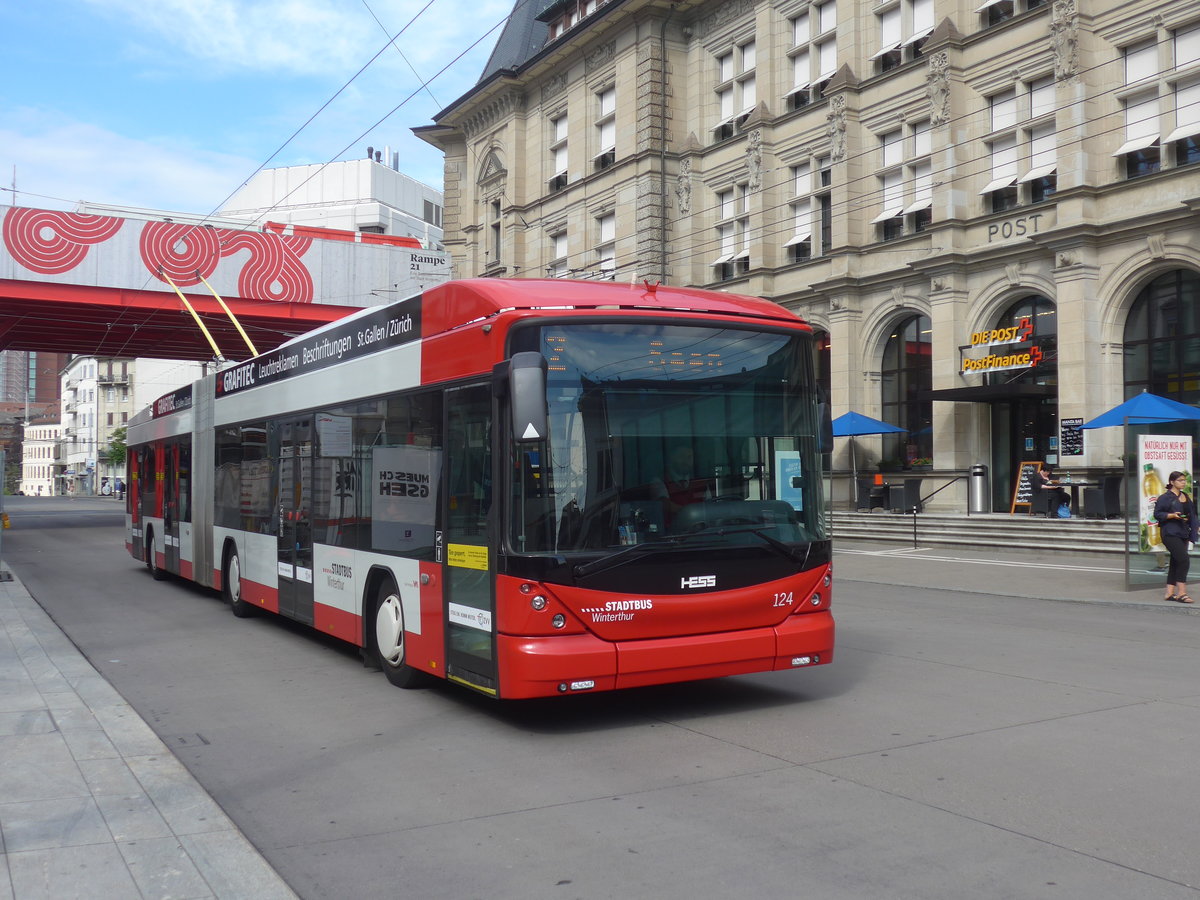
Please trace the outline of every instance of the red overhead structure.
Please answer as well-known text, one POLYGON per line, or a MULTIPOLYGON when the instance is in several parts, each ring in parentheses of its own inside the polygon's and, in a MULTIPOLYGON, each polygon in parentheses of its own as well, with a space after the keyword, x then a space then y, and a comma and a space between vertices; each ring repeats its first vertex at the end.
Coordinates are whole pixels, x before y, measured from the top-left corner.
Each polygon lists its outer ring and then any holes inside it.
MULTIPOLYGON (((206 361, 214 358, 212 347, 174 293, 0 280, 0 349, 64 352, 102 357, 145 357, 206 361)), ((358 307, 332 306, 320 304, 253 301, 228 298, 226 302, 261 353, 293 337, 355 311, 358 307)), ((253 354, 213 296, 187 294, 226 359, 237 360, 248 358, 253 354)))
POLYGON ((446 254, 422 249, 416 239, 269 223, 260 228, 233 228, 163 219, 150 220, 12 207, 4 211, 0 247, 0 349, 65 352, 106 357, 149 357, 206 361, 218 355, 230 361, 254 356, 245 337, 262 353, 293 337, 382 300, 389 301, 449 277, 446 254), (245 338, 222 307, 222 300, 244 330, 245 338))

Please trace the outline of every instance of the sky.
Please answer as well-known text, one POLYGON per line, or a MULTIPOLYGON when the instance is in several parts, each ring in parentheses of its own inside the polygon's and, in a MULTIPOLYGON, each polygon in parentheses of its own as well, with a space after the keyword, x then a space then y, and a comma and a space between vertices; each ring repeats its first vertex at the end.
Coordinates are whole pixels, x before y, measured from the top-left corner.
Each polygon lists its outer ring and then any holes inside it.
POLYGON ((0 0, 0 204, 71 211, 81 201, 206 215, 215 212, 257 169, 364 157, 368 146, 399 151, 401 172, 441 190, 442 154, 412 134, 477 83, 513 0, 58 0, 54 3, 0 0))

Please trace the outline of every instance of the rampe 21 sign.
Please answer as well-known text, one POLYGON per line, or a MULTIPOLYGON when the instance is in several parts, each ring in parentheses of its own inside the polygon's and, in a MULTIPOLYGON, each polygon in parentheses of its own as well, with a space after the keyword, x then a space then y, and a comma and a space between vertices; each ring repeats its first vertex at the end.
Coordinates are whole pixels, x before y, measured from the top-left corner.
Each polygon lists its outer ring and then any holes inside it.
MULTIPOLYGON (((991 352, 980 358, 963 357, 961 364, 961 374, 980 373, 1033 368, 1039 365, 1043 357, 1042 351, 1036 345, 1025 348, 1014 349, 1010 352, 991 352)), ((1016 325, 973 333, 970 340, 972 349, 983 346, 989 348, 1026 343, 1032 339, 1033 325, 1031 317, 1022 317, 1016 325)))

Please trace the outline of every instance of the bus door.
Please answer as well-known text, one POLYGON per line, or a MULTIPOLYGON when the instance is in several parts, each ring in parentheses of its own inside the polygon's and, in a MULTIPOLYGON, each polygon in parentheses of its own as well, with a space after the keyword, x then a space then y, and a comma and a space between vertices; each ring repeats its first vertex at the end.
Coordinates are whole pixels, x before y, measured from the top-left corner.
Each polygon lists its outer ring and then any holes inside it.
POLYGON ((492 506, 491 393, 489 387, 470 387, 447 391, 445 404, 446 426, 445 430, 447 510, 444 533, 443 579, 447 644, 447 678, 493 694, 497 691, 497 676, 493 590, 495 563, 489 544, 489 514, 492 506))
POLYGON ((279 463, 278 594, 279 612, 307 624, 313 624, 313 555, 311 517, 312 513, 312 421, 310 417, 283 420, 279 425, 279 463))
POLYGON ((163 538, 165 554, 164 568, 169 572, 180 574, 179 477, 179 443, 171 443, 164 446, 163 473, 163 538))

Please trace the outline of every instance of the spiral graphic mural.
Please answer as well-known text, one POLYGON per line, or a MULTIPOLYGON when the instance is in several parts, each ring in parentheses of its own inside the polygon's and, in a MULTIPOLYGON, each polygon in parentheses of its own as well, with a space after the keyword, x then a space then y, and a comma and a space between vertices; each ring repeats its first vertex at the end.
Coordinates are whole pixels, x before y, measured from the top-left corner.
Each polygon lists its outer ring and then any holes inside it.
POLYGON ((300 260, 312 245, 312 238, 278 235, 271 232, 227 232, 222 255, 228 255, 247 248, 251 256, 239 273, 238 294, 244 298, 300 303, 312 302, 314 286, 311 274, 300 260))
POLYGON ((28 270, 42 274, 57 275, 75 268, 84 260, 91 245, 108 240, 121 228, 124 220, 112 217, 13 207, 6 214, 3 226, 3 237, 5 245, 15 261, 28 270))
POLYGON ((209 278, 219 264, 222 253, 218 231, 210 226, 200 226, 169 222, 149 222, 142 229, 139 244, 140 255, 147 269, 161 281, 163 272, 177 285, 193 285, 200 282, 200 277, 209 278))

